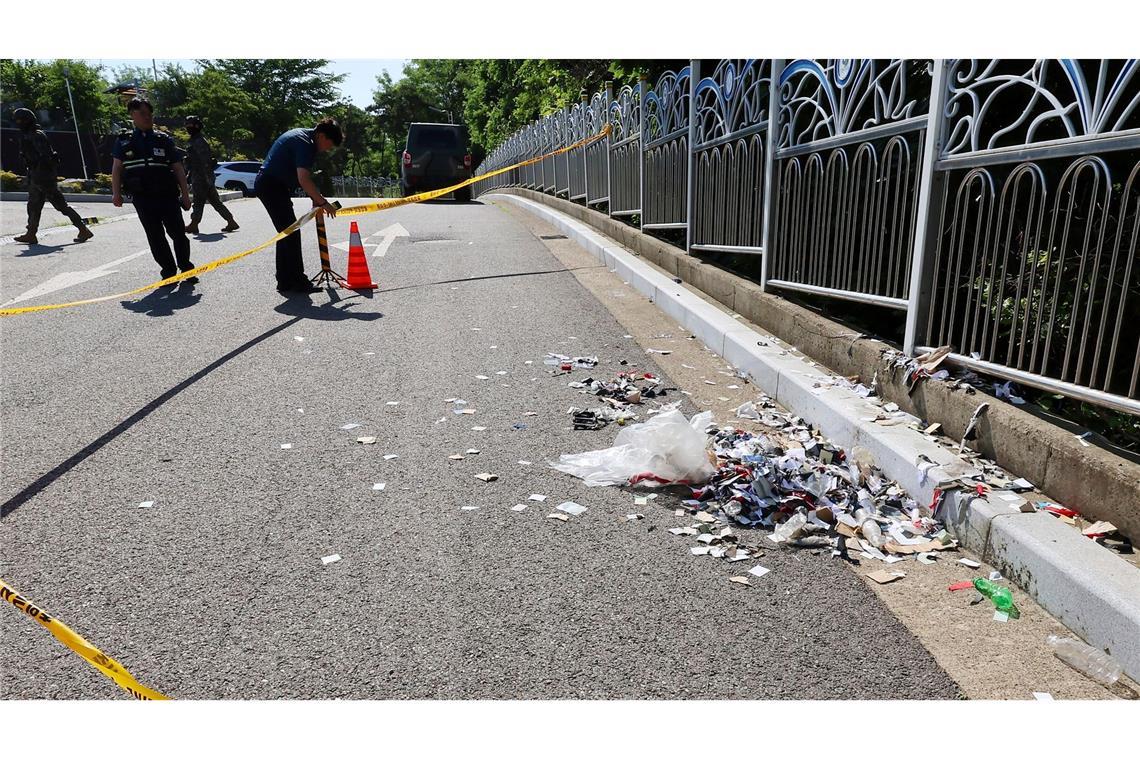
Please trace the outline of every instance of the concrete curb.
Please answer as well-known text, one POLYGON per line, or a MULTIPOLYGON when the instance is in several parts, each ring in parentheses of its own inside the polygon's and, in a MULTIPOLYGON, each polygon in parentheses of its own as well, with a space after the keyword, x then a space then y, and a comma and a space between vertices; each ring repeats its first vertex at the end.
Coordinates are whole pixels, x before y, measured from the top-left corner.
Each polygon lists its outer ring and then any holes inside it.
MULTIPOLYGON (((109 194, 93 193, 63 193, 64 199, 69 203, 111 203, 113 197, 109 194)), ((7 191, 0 193, 0 201, 26 201, 29 193, 21 191, 7 191)), ((243 198, 243 193, 234 191, 219 192, 219 198, 224 202, 243 198)))
MULTIPOLYGON (((866 420, 879 409, 847 389, 831 388, 821 391, 814 384, 827 375, 800 358, 768 342, 767 336, 752 330, 587 225, 538 202, 512 194, 495 194, 488 197, 513 203, 549 223, 601 261, 725 359, 748 374, 751 381, 788 410, 811 421, 826 435, 846 449, 858 445, 868 449, 884 472, 921 501, 931 504, 936 487, 972 471, 968 463, 906 426, 885 427, 866 420), (915 465, 921 453, 937 464, 924 478, 915 465)), ((1046 515, 1013 511, 1006 505, 955 490, 944 501, 941 516, 962 545, 997 568, 1079 636, 1116 657, 1132 679, 1140 675, 1140 570, 1046 515)))

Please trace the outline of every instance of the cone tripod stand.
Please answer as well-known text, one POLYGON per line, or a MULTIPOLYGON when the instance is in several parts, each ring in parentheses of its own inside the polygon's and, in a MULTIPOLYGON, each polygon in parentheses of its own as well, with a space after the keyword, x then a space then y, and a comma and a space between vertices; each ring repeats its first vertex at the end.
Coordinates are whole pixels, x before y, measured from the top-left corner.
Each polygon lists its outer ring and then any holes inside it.
MULTIPOLYGON (((378 285, 372 280, 368 266, 357 223, 351 222, 349 249, 348 278, 332 271, 326 230, 323 215, 317 215, 316 226, 321 263, 321 270, 311 281, 314 285, 321 286, 342 287, 355 290, 377 289, 378 285)), ((335 201, 334 206, 339 209, 341 203, 335 201)))

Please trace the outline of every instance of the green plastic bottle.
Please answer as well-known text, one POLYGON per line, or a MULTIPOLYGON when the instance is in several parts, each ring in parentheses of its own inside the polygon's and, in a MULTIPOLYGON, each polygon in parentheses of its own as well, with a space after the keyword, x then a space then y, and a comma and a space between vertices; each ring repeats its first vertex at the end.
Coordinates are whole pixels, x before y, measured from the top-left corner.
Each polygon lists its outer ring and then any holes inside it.
POLYGON ((1020 613, 1013 600, 1011 590, 1004 586, 998 585, 984 578, 973 579, 973 585, 978 592, 992 601, 998 611, 1005 612, 1012 618, 1020 618, 1020 613))

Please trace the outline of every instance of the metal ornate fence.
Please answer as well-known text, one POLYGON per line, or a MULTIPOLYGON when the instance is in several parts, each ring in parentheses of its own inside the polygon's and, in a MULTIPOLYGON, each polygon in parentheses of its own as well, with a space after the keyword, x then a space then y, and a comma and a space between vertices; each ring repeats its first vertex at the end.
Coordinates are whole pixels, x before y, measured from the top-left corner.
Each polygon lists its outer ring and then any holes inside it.
POLYGON ((585 204, 651 231, 685 230, 688 253, 723 252, 760 256, 760 283, 765 289, 806 292, 905 313, 904 351, 913 354, 941 344, 953 347, 950 360, 975 370, 1133 414, 1140 414, 1140 63, 1136 60, 725 59, 693 62, 682 70, 601 92, 526 126, 489 153, 478 174, 562 147, 612 126, 607 139, 476 184, 478 194, 520 185, 585 204))

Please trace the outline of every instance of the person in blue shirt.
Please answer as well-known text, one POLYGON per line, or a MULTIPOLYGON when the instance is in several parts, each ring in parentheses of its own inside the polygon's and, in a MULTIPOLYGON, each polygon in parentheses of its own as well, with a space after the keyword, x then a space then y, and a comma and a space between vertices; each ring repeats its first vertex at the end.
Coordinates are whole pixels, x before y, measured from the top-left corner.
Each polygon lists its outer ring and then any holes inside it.
MULTIPOLYGON (((341 144, 344 135, 333 118, 324 118, 312 129, 297 128, 287 131, 277 138, 270 149, 255 182, 255 193, 267 211, 277 231, 284 230, 296 221, 292 200, 294 191, 299 187, 309 196, 314 207, 334 217, 337 211, 322 195, 313 181, 311 170, 317 153, 324 152, 341 144)), ((313 293, 321 291, 305 275, 299 229, 276 243, 276 267, 277 289, 281 292, 313 293)))
MULTIPOLYGON (((184 154, 168 134, 154 129, 153 108, 147 99, 135 97, 126 106, 135 129, 119 133, 112 148, 112 202, 115 207, 122 207, 124 190, 130 195, 147 237, 152 255, 160 267, 162 279, 195 268, 189 257, 190 246, 181 210, 191 210, 191 201, 183 162, 184 154), (168 235, 174 244, 174 254, 167 240, 168 235)), ((190 285, 197 283, 199 278, 192 277, 185 280, 190 285)))

